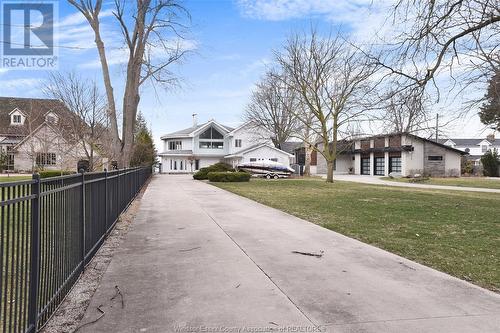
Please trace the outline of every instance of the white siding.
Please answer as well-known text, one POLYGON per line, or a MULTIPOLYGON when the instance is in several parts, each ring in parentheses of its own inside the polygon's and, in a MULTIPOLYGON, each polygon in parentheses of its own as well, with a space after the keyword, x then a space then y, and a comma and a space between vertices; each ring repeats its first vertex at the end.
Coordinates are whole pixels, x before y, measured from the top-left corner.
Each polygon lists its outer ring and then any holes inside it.
POLYGON ((278 162, 290 167, 290 158, 288 154, 272 148, 270 147, 264 146, 246 153, 242 156, 241 162, 245 163, 246 162, 250 162, 250 159, 254 158, 258 161, 259 160, 271 160, 272 158, 276 158, 278 162))

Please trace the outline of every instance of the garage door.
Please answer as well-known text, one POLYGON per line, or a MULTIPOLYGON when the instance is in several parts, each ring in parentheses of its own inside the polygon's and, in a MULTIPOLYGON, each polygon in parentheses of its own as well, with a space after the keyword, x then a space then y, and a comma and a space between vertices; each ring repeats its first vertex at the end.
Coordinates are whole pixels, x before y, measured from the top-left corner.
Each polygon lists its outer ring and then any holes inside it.
POLYGON ((370 175, 370 158, 361 158, 361 174, 364 175, 370 175))
POLYGON ((392 173, 401 173, 401 157, 390 157, 389 162, 389 172, 392 173))
POLYGON ((383 157, 375 157, 374 160, 375 167, 374 174, 379 176, 383 176, 385 173, 385 158, 383 157))

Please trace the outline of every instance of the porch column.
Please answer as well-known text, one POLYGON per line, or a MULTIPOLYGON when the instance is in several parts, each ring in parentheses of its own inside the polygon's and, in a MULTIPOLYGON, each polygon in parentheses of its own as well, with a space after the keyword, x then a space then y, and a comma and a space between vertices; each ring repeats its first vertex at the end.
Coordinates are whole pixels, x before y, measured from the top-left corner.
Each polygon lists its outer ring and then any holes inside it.
POLYGON ((374 154, 372 151, 370 154, 370 175, 373 176, 374 176, 374 169, 375 171, 374 162, 374 154))
POLYGON ((385 152, 384 155, 384 175, 387 177, 389 174, 389 152, 385 152))

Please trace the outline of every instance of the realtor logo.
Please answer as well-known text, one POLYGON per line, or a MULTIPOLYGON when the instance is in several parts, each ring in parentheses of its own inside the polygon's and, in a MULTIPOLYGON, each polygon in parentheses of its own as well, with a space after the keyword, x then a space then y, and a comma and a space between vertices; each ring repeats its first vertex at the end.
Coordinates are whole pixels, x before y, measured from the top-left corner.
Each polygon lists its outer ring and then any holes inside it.
POLYGON ((2 50, 1 67, 9 69, 57 69, 57 60, 56 49, 54 46, 54 20, 56 16, 57 2, 43 0, 41 1, 24 2, 4 1, 1 2, 2 15, 1 14, 2 38, 2 50))

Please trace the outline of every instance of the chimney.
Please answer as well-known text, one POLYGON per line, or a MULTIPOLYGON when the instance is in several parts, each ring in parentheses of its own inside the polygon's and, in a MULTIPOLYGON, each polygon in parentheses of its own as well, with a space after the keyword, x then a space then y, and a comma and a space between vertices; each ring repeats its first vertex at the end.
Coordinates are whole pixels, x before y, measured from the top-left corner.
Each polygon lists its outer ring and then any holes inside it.
POLYGON ((198 123, 197 114, 195 113, 192 114, 193 122, 193 128, 196 127, 197 127, 198 123))
POLYGON ((488 135, 487 135, 486 139, 491 142, 495 141, 495 134, 493 133, 488 135))

